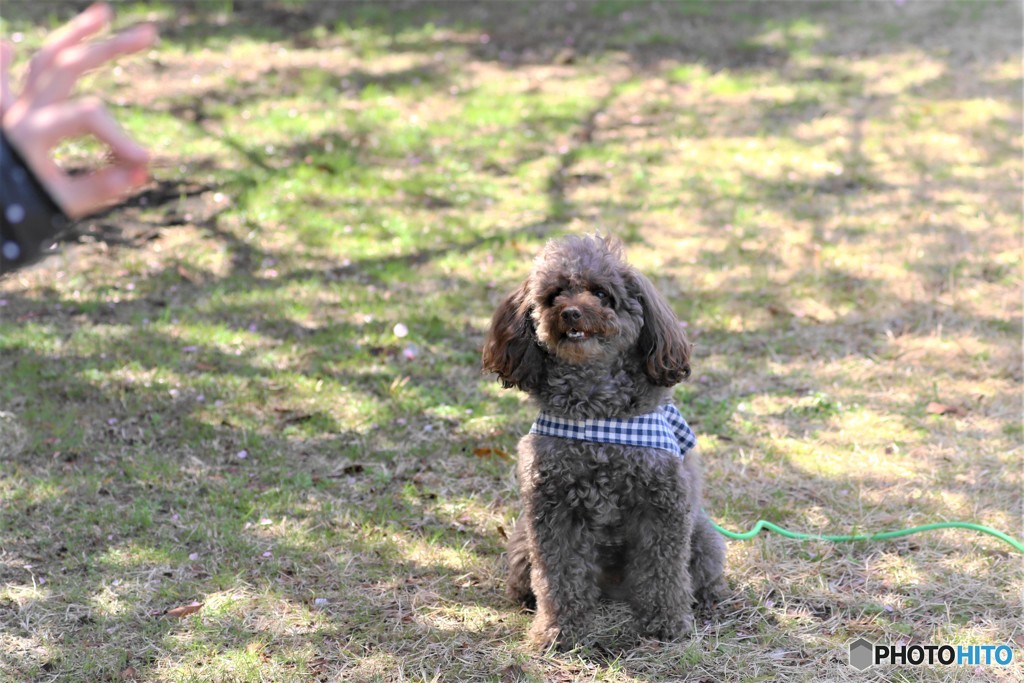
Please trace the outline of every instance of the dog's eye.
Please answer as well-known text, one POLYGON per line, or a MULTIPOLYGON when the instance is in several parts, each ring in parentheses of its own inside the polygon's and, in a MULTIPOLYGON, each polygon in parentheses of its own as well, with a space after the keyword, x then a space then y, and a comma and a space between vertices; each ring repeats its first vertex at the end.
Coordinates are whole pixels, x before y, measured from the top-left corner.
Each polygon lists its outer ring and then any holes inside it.
POLYGON ((603 305, 614 305, 611 297, 608 293, 601 289, 595 289, 592 294, 601 301, 603 305))
POLYGON ((545 306, 549 307, 553 306, 556 299, 562 294, 562 290, 556 290, 548 294, 548 295, 545 299, 545 306))

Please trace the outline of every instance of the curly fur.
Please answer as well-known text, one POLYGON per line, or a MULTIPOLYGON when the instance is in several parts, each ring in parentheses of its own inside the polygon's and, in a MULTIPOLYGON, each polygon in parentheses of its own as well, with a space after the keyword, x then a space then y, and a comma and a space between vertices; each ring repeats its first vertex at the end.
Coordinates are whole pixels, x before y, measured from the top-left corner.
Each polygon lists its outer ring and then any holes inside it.
MULTIPOLYGON (((724 590, 724 543, 702 511, 699 457, 692 451, 683 459, 657 449, 586 442, 529 434, 520 441, 517 471, 523 511, 509 541, 507 593, 512 599, 537 608, 530 639, 539 646, 571 647, 587 639, 590 615, 601 597, 628 601, 642 634, 662 640, 676 639, 693 628, 693 603, 716 601, 724 590)), ((545 411, 572 419, 628 417, 650 412, 669 398, 672 386, 690 375, 690 346, 667 302, 646 278, 624 262, 620 244, 605 238, 572 236, 548 243, 525 281, 498 306, 483 349, 483 368, 496 373, 504 387, 525 390, 545 411)))

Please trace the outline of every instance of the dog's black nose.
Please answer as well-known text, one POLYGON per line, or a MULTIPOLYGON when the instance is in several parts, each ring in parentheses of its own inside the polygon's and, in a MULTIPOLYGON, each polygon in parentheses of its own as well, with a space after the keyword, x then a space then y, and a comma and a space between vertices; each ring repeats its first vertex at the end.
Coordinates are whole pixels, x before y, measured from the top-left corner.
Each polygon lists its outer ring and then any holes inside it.
POLYGON ((582 315, 579 309, 575 307, 571 307, 563 310, 561 314, 562 320, 567 323, 575 323, 581 319, 582 315))

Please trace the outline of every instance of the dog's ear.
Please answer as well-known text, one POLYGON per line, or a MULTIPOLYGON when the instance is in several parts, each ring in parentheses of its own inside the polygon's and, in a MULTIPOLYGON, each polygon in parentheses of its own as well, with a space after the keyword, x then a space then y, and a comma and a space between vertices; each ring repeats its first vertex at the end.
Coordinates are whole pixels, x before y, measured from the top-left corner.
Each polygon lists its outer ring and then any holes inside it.
POLYGON ((631 275, 633 294, 642 307, 644 322, 637 344, 639 354, 644 361, 644 372, 654 385, 670 387, 690 376, 690 358, 692 346, 684 334, 674 313, 663 296, 646 277, 634 270, 631 275))
POLYGON ((506 297, 495 312, 483 347, 482 358, 484 370, 496 373, 504 388, 519 388, 527 392, 538 386, 544 372, 545 358, 537 340, 528 299, 528 282, 523 282, 518 288, 506 297))

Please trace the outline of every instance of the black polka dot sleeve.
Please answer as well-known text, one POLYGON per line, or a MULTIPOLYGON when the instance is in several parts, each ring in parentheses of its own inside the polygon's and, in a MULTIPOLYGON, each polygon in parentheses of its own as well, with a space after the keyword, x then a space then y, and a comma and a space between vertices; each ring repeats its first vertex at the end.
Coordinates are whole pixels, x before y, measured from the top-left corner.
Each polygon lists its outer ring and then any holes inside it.
POLYGON ((0 132, 0 276, 36 260, 57 234, 69 224, 67 218, 27 167, 20 156, 4 135, 0 132))

